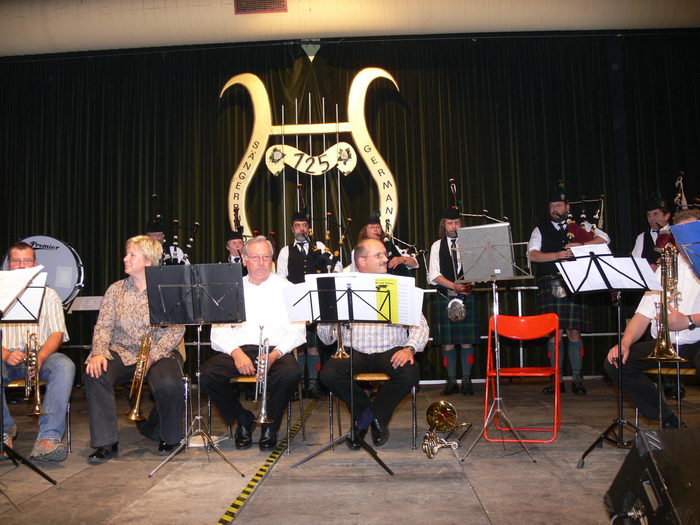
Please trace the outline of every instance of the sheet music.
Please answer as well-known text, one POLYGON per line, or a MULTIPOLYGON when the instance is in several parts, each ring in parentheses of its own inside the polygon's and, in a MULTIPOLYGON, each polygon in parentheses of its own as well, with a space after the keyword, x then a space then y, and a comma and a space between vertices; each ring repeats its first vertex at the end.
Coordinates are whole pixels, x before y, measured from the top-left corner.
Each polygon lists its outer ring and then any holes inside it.
POLYGON ((24 289, 28 286, 32 279, 45 268, 41 265, 35 266, 36 267, 7 271, 0 271, 0 312, 6 312, 24 289))
POLYGON ((572 247, 570 248, 572 252, 575 257, 581 257, 588 256, 591 252, 597 255, 611 255, 611 252, 607 244, 602 243, 600 244, 591 244, 579 246, 572 247))
MULTIPOLYGON (((662 290, 659 282, 647 261, 643 258, 623 257, 613 257, 609 255, 600 257, 599 262, 612 289, 618 290, 641 289, 662 290)), ((590 257, 585 257, 572 261, 557 262, 556 265, 563 277, 568 289, 573 293, 578 292, 589 292, 609 289, 598 268, 592 261, 590 257)))
MULTIPOLYGON (((23 292, 19 295, 17 299, 3 317, 3 321, 10 322, 37 322, 41 306, 45 291, 45 286, 48 274, 47 272, 42 272, 35 276, 23 292)), ((0 272, 1 273, 14 273, 23 270, 15 270, 10 272, 0 272)))
POLYGON ((338 319, 345 320, 350 318, 347 296, 349 286, 352 291, 352 318, 357 321, 372 321, 389 322, 393 324, 419 325, 422 310, 423 290, 415 288, 415 278, 380 274, 373 274, 353 272, 331 274, 308 274, 304 283, 297 284, 285 290, 285 300, 291 321, 309 321, 314 322, 320 320, 321 308, 318 290, 328 289, 328 284, 334 284, 333 289, 328 292, 334 293, 338 319), (327 281, 319 283, 319 279, 327 281))
POLYGON ((672 233, 678 244, 688 260, 693 271, 698 278, 700 278, 700 221, 694 221, 688 223, 670 227, 672 233))

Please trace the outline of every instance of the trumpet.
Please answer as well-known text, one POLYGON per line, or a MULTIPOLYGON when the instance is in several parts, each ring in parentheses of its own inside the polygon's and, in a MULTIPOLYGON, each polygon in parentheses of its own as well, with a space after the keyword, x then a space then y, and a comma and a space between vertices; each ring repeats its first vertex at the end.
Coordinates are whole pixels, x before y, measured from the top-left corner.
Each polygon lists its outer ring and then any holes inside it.
POLYGON ((469 421, 457 424, 457 415, 456 410, 452 404, 443 400, 430 404, 427 410, 426 415, 426 420, 429 428, 423 439, 422 448, 423 451, 429 459, 433 459, 441 448, 451 448, 457 458, 456 451, 466 434, 470 429, 472 425, 469 421), (457 429, 462 427, 466 427, 457 441, 447 441, 457 429), (444 438, 437 436, 436 432, 448 432, 444 438))
POLYGON ((127 414, 127 420, 134 422, 146 420, 141 411, 141 401, 143 386, 147 371, 146 369, 152 342, 152 330, 150 327, 141 339, 139 352, 136 358, 136 366, 130 389, 129 399, 132 399, 136 393, 136 399, 131 409, 127 414))
POLYGON ((658 320, 657 325, 657 337, 655 346, 651 354, 642 359, 668 362, 686 362, 687 360, 679 356, 674 348, 670 338, 668 311, 669 304, 677 309, 680 298, 680 294, 677 288, 678 274, 678 250, 673 243, 668 242, 661 250, 661 262, 660 266, 662 291, 661 292, 661 301, 657 305, 658 320))
POLYGON ((24 399, 29 401, 32 397, 32 389, 34 393, 33 397, 34 401, 32 411, 27 415, 36 416, 44 415, 41 409, 40 385, 38 357, 38 339, 36 333, 27 332, 25 342, 25 394, 24 399))
POLYGON ((260 408, 259 415, 254 421, 260 424, 269 424, 273 422, 267 415, 267 408, 266 404, 267 398, 267 382, 268 370, 269 348, 269 338, 263 339, 263 331, 264 327, 260 325, 260 340, 258 356, 256 363, 257 368, 256 373, 256 383, 255 402, 260 404, 260 408), (260 358, 264 356, 264 360, 260 358))

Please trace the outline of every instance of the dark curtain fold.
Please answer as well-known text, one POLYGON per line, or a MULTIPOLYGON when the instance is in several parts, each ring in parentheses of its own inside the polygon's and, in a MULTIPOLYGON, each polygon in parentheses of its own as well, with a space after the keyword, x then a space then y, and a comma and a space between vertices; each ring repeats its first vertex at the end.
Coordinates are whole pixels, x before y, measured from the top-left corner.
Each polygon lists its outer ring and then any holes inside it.
MULTIPOLYGON (((312 63, 297 44, 172 49, 53 57, 0 59, 0 164, 5 198, 1 218, 3 245, 32 234, 46 234, 64 240, 78 251, 86 267, 85 294, 99 295, 120 275, 124 239, 142 231, 151 213, 149 195, 158 192, 164 216, 181 220, 183 238, 194 220, 202 224, 192 255, 194 262, 223 261, 229 181, 247 144, 254 116, 251 103, 241 88, 233 88, 219 99, 220 88, 234 75, 248 71, 261 77, 270 97, 274 123, 334 122, 347 120, 347 93, 354 75, 366 66, 384 67, 397 80, 399 92, 385 80, 375 81, 368 91, 365 112, 371 136, 396 177, 400 200, 395 235, 427 250, 436 237, 439 212, 453 201, 446 181, 455 178, 463 211, 509 217, 515 241, 527 241, 533 226, 543 219, 546 194, 562 180, 571 197, 606 195, 606 225, 615 253, 629 253, 634 235, 644 227, 643 200, 656 191, 672 198, 677 170, 685 170, 689 198, 697 191, 699 106, 698 30, 650 34, 518 35, 324 42, 312 63)), ((298 176, 314 215, 316 235, 323 236, 325 210, 354 219, 354 239, 361 220, 378 208, 377 192, 365 166, 360 162, 356 171, 341 180, 340 204, 336 177, 298 176)), ((262 232, 276 231, 281 240, 287 227, 284 220, 296 207, 296 173, 288 169, 284 180, 268 174, 263 164, 252 182, 246 207, 252 226, 262 232)), ((314 156, 336 142, 336 136, 284 138, 314 156)), ((600 330, 612 329, 611 312, 604 307, 597 324, 600 330)), ((586 358, 587 373, 600 370, 599 356, 586 358)), ((605 340, 594 351, 602 354, 605 340)))

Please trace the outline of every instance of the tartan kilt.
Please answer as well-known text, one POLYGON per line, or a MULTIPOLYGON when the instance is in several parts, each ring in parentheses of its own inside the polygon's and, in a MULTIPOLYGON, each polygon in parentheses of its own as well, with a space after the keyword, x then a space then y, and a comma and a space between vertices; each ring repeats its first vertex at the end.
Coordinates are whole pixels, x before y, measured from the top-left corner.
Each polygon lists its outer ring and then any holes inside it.
POLYGON ((433 344, 445 345, 458 344, 478 344, 480 341, 480 334, 475 295, 474 294, 460 295, 465 304, 467 311, 465 319, 460 322, 456 322, 450 321, 447 315, 447 306, 452 297, 446 298, 439 292, 434 294, 431 303, 431 319, 430 334, 433 339, 433 344))
POLYGON ((551 294, 551 283, 557 277, 553 275, 538 276, 538 314, 550 313, 554 313, 558 315, 560 329, 574 329, 583 332, 590 332, 590 308, 585 302, 584 296, 580 294, 574 296, 567 289, 567 296, 563 298, 558 298, 551 294))

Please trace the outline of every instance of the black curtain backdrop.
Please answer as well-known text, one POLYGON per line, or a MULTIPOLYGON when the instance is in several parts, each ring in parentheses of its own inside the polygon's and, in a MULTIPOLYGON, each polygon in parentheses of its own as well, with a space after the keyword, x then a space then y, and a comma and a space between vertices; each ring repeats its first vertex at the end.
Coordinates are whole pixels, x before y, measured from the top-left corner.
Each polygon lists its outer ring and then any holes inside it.
MULTIPOLYGON (((202 224, 190 257, 195 262, 223 261, 229 181, 249 140, 253 117, 251 104, 242 88, 232 88, 220 99, 218 94, 226 81, 238 73, 251 72, 262 78, 271 100, 274 123, 335 121, 347 119, 347 93, 354 74, 367 66, 383 67, 396 78, 400 92, 384 80, 375 81, 367 94, 366 117, 374 141, 396 177, 400 200, 396 236, 427 250, 436 237, 440 211, 452 203, 447 180, 455 178, 463 211, 509 217, 515 241, 527 241, 534 225, 543 220, 546 195, 562 180, 570 198, 606 196, 605 225, 614 253, 629 254, 636 234, 645 226, 643 202, 655 192, 673 199, 677 172, 684 169, 687 197, 695 197, 700 157, 697 138, 700 121, 699 30, 650 33, 531 34, 404 38, 324 42, 312 63, 296 42, 0 59, 0 164, 4 193, 0 222, 2 245, 33 234, 45 234, 61 239, 77 250, 85 266, 85 295, 101 295, 110 283, 122 277, 123 241, 141 232, 152 213, 150 195, 157 192, 166 222, 176 217, 182 223, 181 240, 194 220, 202 224)), ((283 192, 282 178, 267 173, 263 163, 253 179, 246 207, 254 229, 284 233, 283 208, 290 214, 295 207, 296 174, 288 169, 283 192)), ((356 171, 341 180, 341 216, 354 218, 353 240, 361 220, 378 208, 377 191, 361 161, 356 171)), ((309 203, 312 199, 316 232, 323 232, 324 198, 328 210, 338 215, 336 175, 325 178, 301 176, 309 203)), ((587 343, 586 373, 600 373, 602 356, 611 340, 587 343)), ((606 297, 597 298, 596 331, 612 331, 613 313, 606 297)), ((324 138, 286 137, 304 151, 320 154, 324 138)), ((89 344, 90 319, 69 320, 77 326, 73 341, 89 344)), ((514 313, 513 300, 507 297, 502 313, 514 313)), ((335 143, 336 136, 325 136, 325 147, 335 143)), ((480 307, 486 320, 486 295, 480 307)), ((423 285, 425 274, 421 269, 416 276, 423 285)), ((526 313, 535 313, 530 300, 526 313)))

